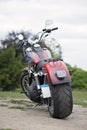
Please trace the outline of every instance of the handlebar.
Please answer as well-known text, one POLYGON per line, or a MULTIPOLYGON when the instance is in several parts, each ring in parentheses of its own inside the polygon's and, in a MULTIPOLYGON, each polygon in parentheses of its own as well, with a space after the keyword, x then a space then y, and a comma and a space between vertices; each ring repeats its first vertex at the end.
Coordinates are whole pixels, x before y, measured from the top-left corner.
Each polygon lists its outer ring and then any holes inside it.
POLYGON ((58 27, 57 27, 56 27, 51 30, 53 31, 58 29, 58 27))
POLYGON ((58 27, 57 27, 56 27, 52 29, 43 29, 43 32, 52 33, 50 32, 58 29, 58 27))
MULTIPOLYGON (((57 27, 50 29, 45 29, 41 30, 43 31, 39 39, 38 38, 39 43, 44 35, 45 37, 49 35, 48 34, 52 32, 53 31, 57 30, 59 28, 57 27), (47 32, 47 35, 46 34, 47 32)), ((20 46, 20 48, 24 46, 25 45, 29 45, 30 44, 30 47, 31 46, 35 44, 36 43, 31 44, 29 42, 24 40, 22 39, 24 38, 22 38, 20 46)), ((36 42, 35 40, 34 42, 36 42)), ((19 38, 19 40, 20 40, 20 39, 19 38)))
MULTIPOLYGON (((58 29, 58 27, 54 27, 56 28, 48 29, 44 29, 42 30, 43 32, 39 40, 40 41, 45 34, 48 33, 52 33, 50 32, 58 29)), ((48 36, 47 34, 46 36, 48 36)))

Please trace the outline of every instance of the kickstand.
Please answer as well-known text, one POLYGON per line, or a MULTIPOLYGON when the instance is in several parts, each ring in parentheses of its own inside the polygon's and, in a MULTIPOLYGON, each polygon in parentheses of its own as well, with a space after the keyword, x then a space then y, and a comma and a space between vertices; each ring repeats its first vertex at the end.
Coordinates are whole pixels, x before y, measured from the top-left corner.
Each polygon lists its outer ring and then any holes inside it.
POLYGON ((34 105, 33 105, 32 109, 33 107, 33 109, 37 107, 37 106, 41 106, 42 104, 43 103, 38 103, 34 105))

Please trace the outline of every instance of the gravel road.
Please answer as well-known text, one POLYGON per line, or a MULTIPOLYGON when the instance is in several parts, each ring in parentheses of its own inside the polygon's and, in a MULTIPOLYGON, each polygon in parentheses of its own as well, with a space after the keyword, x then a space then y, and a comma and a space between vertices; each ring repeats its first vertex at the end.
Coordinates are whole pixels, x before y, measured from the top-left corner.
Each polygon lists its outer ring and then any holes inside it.
POLYGON ((65 119, 59 120, 61 119, 56 119, 52 118, 48 112, 47 107, 45 106, 38 106, 34 108, 28 108, 28 106, 27 105, 27 109, 24 110, 20 109, 12 109, 4 105, 0 105, 0 130, 7 130, 7 128, 11 129, 12 130, 87 130, 87 107, 83 107, 78 105, 74 105, 72 114, 67 118, 65 119))

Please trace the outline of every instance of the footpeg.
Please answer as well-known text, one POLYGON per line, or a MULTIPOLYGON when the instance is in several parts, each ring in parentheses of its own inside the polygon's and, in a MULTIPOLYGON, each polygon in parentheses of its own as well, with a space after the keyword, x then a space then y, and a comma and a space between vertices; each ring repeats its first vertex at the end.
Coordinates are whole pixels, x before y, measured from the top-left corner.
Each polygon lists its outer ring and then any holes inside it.
POLYGON ((22 91, 19 93, 28 93, 26 91, 22 91))

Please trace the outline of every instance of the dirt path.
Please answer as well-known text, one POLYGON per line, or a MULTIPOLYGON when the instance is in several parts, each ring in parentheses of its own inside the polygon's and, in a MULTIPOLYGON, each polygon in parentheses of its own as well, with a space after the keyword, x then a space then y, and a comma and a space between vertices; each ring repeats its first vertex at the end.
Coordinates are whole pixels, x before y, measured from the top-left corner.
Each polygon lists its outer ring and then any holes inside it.
POLYGON ((59 119, 53 119, 49 114, 46 106, 38 106, 35 108, 31 109, 27 107, 28 109, 23 110, 19 109, 10 109, 9 107, 2 105, 0 107, 0 130, 3 128, 3 130, 9 128, 13 130, 87 130, 87 106, 86 108, 81 106, 75 105, 74 104, 73 113, 66 119, 61 120, 59 119))

